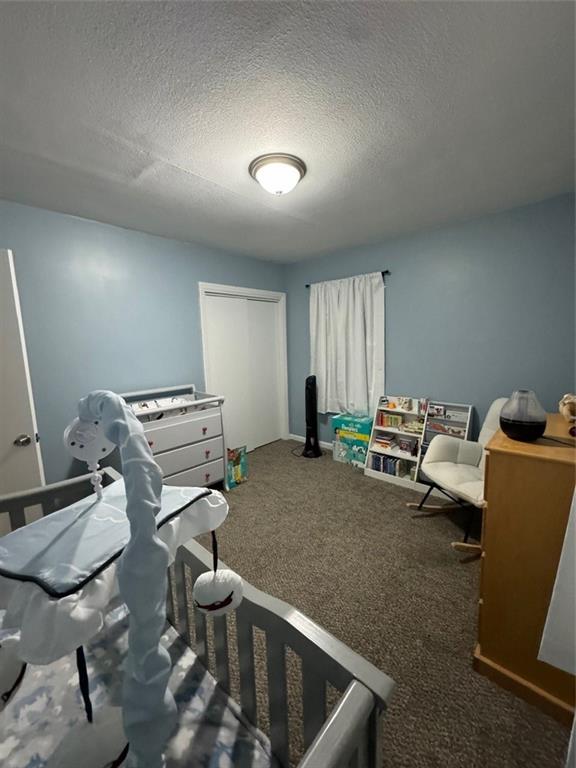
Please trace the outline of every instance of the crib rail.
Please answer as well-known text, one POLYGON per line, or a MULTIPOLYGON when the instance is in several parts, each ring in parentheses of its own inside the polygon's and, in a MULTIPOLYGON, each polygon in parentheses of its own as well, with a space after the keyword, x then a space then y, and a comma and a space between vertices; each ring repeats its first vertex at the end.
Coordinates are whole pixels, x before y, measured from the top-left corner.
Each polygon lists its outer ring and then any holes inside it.
POLYGON ((374 700, 370 691, 361 682, 353 681, 349 685, 337 707, 330 716, 297 768, 340 768, 340 766, 367 766, 379 765, 378 756, 382 754, 379 736, 378 711, 374 707, 374 700), (367 729, 374 738, 362 738, 367 729))
MULTIPOLYGON (((249 720, 269 734, 273 752, 282 768, 296 765, 300 768, 380 768, 382 761, 382 720, 394 686, 394 681, 291 606, 246 584, 244 600, 238 609, 230 615, 207 620, 204 614, 194 610, 191 587, 197 577, 212 567, 211 554, 193 540, 178 549, 175 563, 170 572, 168 610, 169 620, 222 687, 234 697, 249 720), (292 690, 294 657, 299 661, 300 677, 297 706, 298 716, 294 719, 289 701, 292 690), (300 740, 293 756, 293 726, 296 719, 300 732, 300 740), (339 693, 338 703, 329 713, 334 691, 339 693)), ((64 507, 91 493, 90 474, 52 485, 0 497, 0 535, 64 507)), ((113 468, 101 470, 104 486, 121 477, 113 468)))
POLYGON ((190 586, 200 574, 211 569, 211 555, 194 540, 178 549, 172 577, 168 609, 170 620, 184 640, 194 649, 200 660, 227 692, 231 693, 231 655, 238 659, 239 701, 244 713, 253 724, 261 726, 261 703, 256 679, 259 666, 265 668, 267 681, 268 729, 273 751, 282 766, 288 768, 291 764, 288 712, 287 652, 295 653, 300 661, 303 758, 299 768, 374 768, 381 765, 381 720, 394 686, 394 681, 291 606, 246 584, 244 600, 234 614, 207 620, 205 615, 194 609, 190 586), (329 686, 344 694, 327 720, 327 690, 329 686), (259 658, 255 650, 255 633, 259 631, 264 633, 265 643, 259 658), (230 638, 233 621, 236 649, 230 638), (213 648, 209 648, 210 634, 213 648))
MULTIPOLYGON (((45 516, 65 507, 94 492, 90 481, 91 473, 57 483, 28 490, 0 496, 0 535, 4 535, 25 525, 38 517, 45 516)), ((120 478, 121 474, 108 466, 100 471, 104 486, 120 478)))

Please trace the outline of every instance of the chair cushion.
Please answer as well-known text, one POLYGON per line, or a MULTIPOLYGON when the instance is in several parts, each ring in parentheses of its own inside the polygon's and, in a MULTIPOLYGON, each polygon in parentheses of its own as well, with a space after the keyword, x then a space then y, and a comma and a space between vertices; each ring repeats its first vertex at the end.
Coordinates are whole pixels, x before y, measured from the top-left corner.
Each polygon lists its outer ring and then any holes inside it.
POLYGON ((483 506, 484 484, 483 468, 464 464, 458 464, 450 462, 431 462, 423 466, 423 470, 428 478, 437 485, 453 495, 478 507, 483 506))

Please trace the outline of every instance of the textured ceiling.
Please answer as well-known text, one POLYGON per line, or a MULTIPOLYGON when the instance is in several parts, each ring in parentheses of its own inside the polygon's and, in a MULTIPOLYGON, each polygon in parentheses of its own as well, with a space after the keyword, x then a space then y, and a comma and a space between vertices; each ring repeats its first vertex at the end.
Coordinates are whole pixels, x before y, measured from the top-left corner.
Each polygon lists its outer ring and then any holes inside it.
POLYGON ((560 2, 315 2, 198 2, 0 3, 0 197, 171 237, 281 261, 290 261, 541 199, 573 187, 574 69, 574 5, 560 2), (250 159, 271 150, 298 154, 308 165, 308 174, 294 192, 278 199, 266 194, 247 174, 250 159))

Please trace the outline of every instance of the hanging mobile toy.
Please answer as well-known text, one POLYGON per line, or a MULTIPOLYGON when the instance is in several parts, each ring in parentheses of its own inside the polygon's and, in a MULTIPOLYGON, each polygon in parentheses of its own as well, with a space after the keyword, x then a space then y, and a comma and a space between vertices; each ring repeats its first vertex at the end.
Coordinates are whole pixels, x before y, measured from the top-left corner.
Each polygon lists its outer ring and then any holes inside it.
POLYGON ((100 467, 99 460, 106 457, 115 449, 116 445, 106 438, 101 425, 98 420, 90 422, 75 418, 71 424, 65 430, 63 438, 66 447, 73 457, 87 463, 89 469, 92 473, 91 481, 98 499, 102 499, 102 478, 98 471, 100 467))
POLYGON ((241 603, 243 596, 243 580, 238 574, 228 569, 218 569, 218 547, 215 532, 211 531, 212 540, 213 570, 202 574, 197 578, 193 588, 193 598, 197 609, 203 613, 213 616, 220 616, 235 610, 241 603))

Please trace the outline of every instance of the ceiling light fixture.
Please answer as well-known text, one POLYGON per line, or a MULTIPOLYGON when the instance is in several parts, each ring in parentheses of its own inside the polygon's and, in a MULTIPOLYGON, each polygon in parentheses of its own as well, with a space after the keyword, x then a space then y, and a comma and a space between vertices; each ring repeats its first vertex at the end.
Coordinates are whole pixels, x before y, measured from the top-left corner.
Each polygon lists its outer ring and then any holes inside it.
POLYGON ((301 159, 293 155, 280 153, 272 153, 257 157, 251 162, 248 170, 251 176, 268 192, 275 195, 282 195, 291 191, 306 174, 306 166, 301 159))

